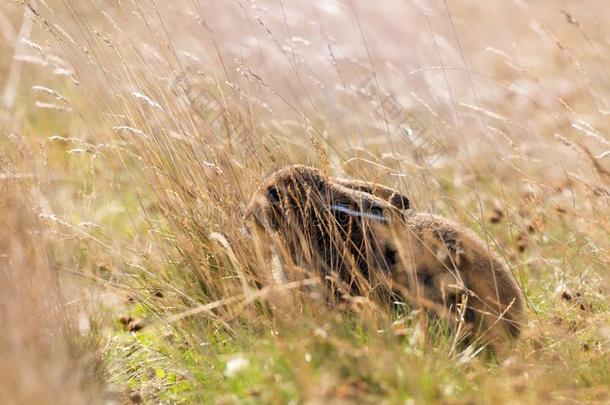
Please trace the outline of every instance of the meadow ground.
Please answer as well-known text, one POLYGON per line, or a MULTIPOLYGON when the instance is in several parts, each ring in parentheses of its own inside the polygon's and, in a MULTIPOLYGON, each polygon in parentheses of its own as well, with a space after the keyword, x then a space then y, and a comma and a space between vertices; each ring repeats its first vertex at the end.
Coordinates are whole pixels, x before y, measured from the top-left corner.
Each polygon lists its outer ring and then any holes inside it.
POLYGON ((605 0, 482 1, 251 0, 219 1, 110 1, 0 0, 0 354, 0 403, 608 403, 610 399, 610 134, 610 14, 605 0), (456 336, 439 322, 422 326, 418 310, 389 310, 363 297, 349 309, 329 309, 314 290, 270 282, 271 263, 257 256, 242 218, 247 202, 265 175, 289 163, 307 163, 332 174, 376 181, 405 191, 416 210, 436 212, 472 228, 506 261, 527 296, 529 322, 521 340, 500 356, 455 344, 456 336))

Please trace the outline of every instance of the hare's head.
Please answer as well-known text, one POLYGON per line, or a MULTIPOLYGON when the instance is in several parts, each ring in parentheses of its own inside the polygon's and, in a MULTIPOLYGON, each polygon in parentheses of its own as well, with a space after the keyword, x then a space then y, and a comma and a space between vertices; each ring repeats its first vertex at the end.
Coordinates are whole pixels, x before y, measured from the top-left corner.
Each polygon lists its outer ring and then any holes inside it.
MULTIPOLYGON (((376 235, 387 233, 393 225, 403 220, 403 211, 388 201, 362 189, 361 185, 351 188, 345 180, 337 181, 323 175, 319 170, 304 166, 291 166, 275 173, 267 180, 252 199, 247 211, 247 217, 255 227, 283 242, 285 250, 290 253, 292 260, 309 268, 320 269, 324 275, 338 274, 343 281, 349 282, 350 286, 358 279, 368 280, 371 268, 388 269, 389 265, 384 258, 384 246, 380 245, 376 235)), ((406 197, 399 202, 405 205, 406 197)))

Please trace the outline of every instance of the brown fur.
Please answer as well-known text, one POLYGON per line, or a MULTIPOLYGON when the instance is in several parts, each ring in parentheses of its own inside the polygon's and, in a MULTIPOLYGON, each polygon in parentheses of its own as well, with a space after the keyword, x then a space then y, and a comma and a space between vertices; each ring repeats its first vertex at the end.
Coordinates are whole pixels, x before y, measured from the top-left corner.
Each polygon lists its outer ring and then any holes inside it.
POLYGON ((365 182, 325 177, 320 171, 306 166, 292 166, 274 173, 254 196, 248 208, 247 216, 256 229, 273 240, 272 246, 283 258, 284 262, 290 262, 309 270, 317 269, 329 280, 332 288, 355 294, 376 294, 382 297, 395 292, 405 299, 435 312, 453 318, 460 317, 464 323, 488 340, 506 339, 518 336, 524 321, 524 297, 510 271, 473 232, 434 214, 411 212, 408 198, 394 189, 365 182))

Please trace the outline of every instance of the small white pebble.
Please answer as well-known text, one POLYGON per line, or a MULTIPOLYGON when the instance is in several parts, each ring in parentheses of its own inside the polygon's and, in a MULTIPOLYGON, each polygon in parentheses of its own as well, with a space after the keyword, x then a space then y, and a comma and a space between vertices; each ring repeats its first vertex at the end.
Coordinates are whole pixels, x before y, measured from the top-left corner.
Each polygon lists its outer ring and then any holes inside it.
POLYGON ((227 361, 226 368, 223 374, 228 377, 233 377, 241 371, 248 367, 249 363, 248 359, 240 355, 238 355, 231 358, 227 361))

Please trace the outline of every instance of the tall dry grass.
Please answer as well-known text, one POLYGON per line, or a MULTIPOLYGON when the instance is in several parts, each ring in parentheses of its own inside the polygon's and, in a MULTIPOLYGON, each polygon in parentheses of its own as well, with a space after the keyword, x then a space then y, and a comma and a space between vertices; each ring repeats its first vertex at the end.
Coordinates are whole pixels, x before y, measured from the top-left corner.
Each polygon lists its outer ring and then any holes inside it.
POLYGON ((86 279, 94 308, 101 318, 129 313, 125 326, 137 335, 121 333, 119 324, 106 321, 101 331, 112 381, 152 401, 209 400, 218 396, 276 402, 293 397, 306 401, 387 397, 425 401, 582 401, 607 399, 608 283, 609 110, 608 37, 602 1, 521 3, 320 1, 302 4, 283 2, 86 2, 22 1, 1 11, 4 101, 1 145, 7 162, 19 155, 27 164, 2 163, 3 188, 3 269, 12 287, 1 298, 24 307, 3 305, 3 315, 20 325, 7 330, 7 375, 54 375, 56 379, 22 377, 1 389, 8 401, 60 390, 78 399, 96 394, 87 357, 100 346, 75 344, 80 338, 57 269, 72 283, 86 279), (280 292, 269 283, 272 264, 258 257, 242 220, 246 202, 266 173, 295 161, 315 165, 332 174, 378 181, 406 192, 416 209, 435 211, 475 229, 505 259, 529 298, 530 328, 510 358, 491 362, 470 352, 454 351, 445 330, 422 331, 415 313, 389 314, 368 303, 350 314, 333 312, 309 294, 280 292), (237 380, 222 374, 226 358, 236 351, 250 359, 250 373, 237 380), (34 342, 25 350, 14 343, 29 338, 34 342))
POLYGON ((21 171, 15 172, 3 146, 2 173, 0 184, 0 280, 4 290, 0 296, 0 321, 3 326, 0 332, 0 345, 2 353, 2 361, 0 367, 0 402, 7 404, 48 403, 63 403, 78 404, 86 402, 101 402, 102 382, 104 378, 99 343, 88 308, 75 300, 84 297, 70 293, 70 284, 63 280, 61 274, 71 267, 72 258, 67 258, 59 235, 52 232, 41 218, 40 207, 44 206, 45 198, 36 185, 36 175, 21 171), (76 301, 67 302, 70 296, 76 301))

